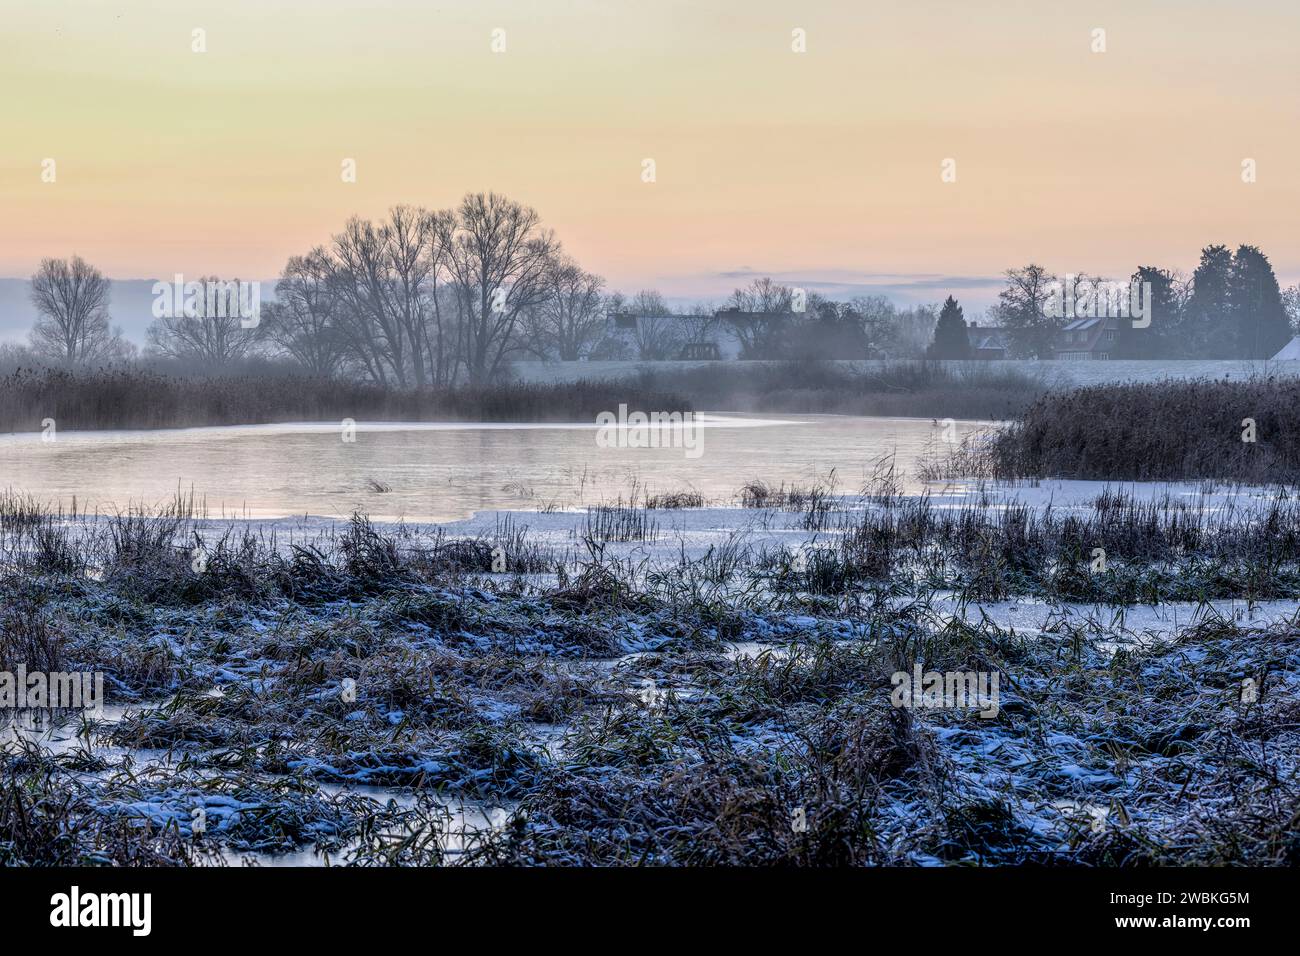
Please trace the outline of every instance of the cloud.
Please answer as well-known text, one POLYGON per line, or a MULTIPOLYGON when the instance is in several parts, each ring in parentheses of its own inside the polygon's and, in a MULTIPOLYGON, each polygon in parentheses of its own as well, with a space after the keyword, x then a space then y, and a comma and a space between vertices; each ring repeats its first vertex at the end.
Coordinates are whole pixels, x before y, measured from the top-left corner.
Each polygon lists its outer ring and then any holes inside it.
POLYGON ((733 269, 690 275, 660 276, 656 282, 665 287, 672 299, 685 300, 693 295, 700 299, 725 298, 735 288, 760 277, 769 277, 784 284, 814 291, 831 298, 849 298, 865 295, 882 295, 904 306, 936 302, 950 294, 957 296, 966 305, 975 309, 986 308, 995 302, 1004 282, 1002 276, 959 275, 940 273, 892 273, 837 269, 800 271, 794 270, 759 270, 746 266, 733 269))

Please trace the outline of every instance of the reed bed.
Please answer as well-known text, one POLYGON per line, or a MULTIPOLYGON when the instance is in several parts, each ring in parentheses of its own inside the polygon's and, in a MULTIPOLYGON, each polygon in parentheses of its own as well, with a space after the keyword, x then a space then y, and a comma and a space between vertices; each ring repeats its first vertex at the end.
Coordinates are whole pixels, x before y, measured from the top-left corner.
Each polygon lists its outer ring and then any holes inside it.
POLYGON ((984 466, 999 477, 1058 477, 1119 481, 1214 479, 1257 484, 1293 484, 1300 480, 1300 382, 1289 379, 1257 378, 1243 381, 1181 381, 1097 386, 1043 395, 1008 428, 997 433, 985 447, 984 466))
POLYGON ((954 363, 902 360, 857 367, 839 362, 806 361, 712 363, 705 367, 640 372, 637 380, 643 388, 665 389, 686 396, 698 408, 789 414, 841 414, 898 417, 946 417, 1000 421, 1016 417, 1048 390, 1048 383, 1038 369, 1012 370, 980 362, 954 363))
POLYGON ((138 429, 340 420, 528 422, 595 421, 597 415, 627 402, 639 408, 685 412, 693 408, 682 395, 632 382, 583 381, 564 384, 500 383, 449 388, 397 389, 348 380, 310 378, 287 374, 179 377, 129 366, 93 369, 17 369, 0 377, 0 432, 41 431, 45 419, 53 419, 59 429, 138 429))

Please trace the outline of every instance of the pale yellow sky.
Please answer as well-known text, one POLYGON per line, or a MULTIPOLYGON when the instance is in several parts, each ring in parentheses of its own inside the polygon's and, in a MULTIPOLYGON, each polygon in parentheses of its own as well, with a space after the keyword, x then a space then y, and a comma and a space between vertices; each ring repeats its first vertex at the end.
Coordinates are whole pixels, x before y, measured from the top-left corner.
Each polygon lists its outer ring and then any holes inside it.
POLYGON ((117 278, 209 273, 270 278, 289 256, 326 240, 353 213, 376 216, 395 202, 449 206, 468 190, 495 189, 534 206, 583 264, 625 290, 654 285, 679 296, 724 294, 747 270, 854 285, 877 276, 990 276, 1033 259, 1054 269, 1126 276, 1139 263, 1190 268, 1206 242, 1257 243, 1285 278, 1300 272, 1296 217, 1300 201, 1300 3, 1157 0, 1060 4, 1033 2, 794 2, 361 0, 6 0, 0 46, 0 275, 25 276, 42 256, 80 253, 117 278), (341 182, 340 165, 356 159, 357 183, 341 182), (194 29, 206 30, 207 53, 191 52, 194 29), (945 158, 956 159, 957 182, 940 180, 945 158), (1241 182, 1246 157, 1257 161, 1257 182, 1241 182), (1092 53, 1094 27, 1105 29, 1106 53, 1092 53), (645 158, 655 159, 657 182, 640 181, 645 158), (791 51, 795 28, 806 30, 806 53, 791 51), (491 52, 495 28, 505 30, 506 52, 491 52), (46 158, 56 161, 56 182, 41 181, 46 158))

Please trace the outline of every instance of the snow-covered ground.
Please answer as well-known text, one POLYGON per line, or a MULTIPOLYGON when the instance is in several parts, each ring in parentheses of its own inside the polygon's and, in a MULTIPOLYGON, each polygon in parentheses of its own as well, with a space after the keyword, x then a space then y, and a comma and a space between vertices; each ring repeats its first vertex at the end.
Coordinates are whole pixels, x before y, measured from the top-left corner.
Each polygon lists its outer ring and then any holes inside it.
MULTIPOLYGON (((1041 600, 1033 597, 987 602, 960 601, 941 591, 929 596, 936 613, 960 614, 973 623, 983 618, 1027 637, 1076 627, 1116 645, 1166 639, 1179 630, 1218 617, 1245 626, 1261 626, 1298 618, 1300 607, 1294 600, 1177 602, 1123 607, 1041 600)), ((794 554, 827 545, 839 532, 834 528, 807 530, 802 512, 735 506, 647 510, 654 527, 651 540, 606 542, 605 555, 647 571, 700 560, 725 550, 753 555, 783 552, 794 554)), ((1030 482, 977 481, 932 483, 925 495, 937 510, 976 507, 998 510, 1018 505, 1064 513, 1090 514, 1099 496, 1107 495, 1243 520, 1274 502, 1280 489, 1201 482, 1109 482, 1055 480, 1030 482)), ((411 545, 458 539, 492 540, 508 529, 524 533, 530 545, 579 562, 589 557, 581 541, 588 524, 588 507, 554 510, 479 511, 466 520, 443 522, 375 522, 377 528, 396 532, 411 545)), ((211 520, 198 523, 205 541, 250 528, 284 548, 343 532, 347 523, 332 518, 307 516, 274 520, 211 520)), ((856 510, 884 506, 857 495, 835 497, 833 507, 850 515, 856 510)), ((534 578, 547 584, 551 575, 534 578)))
MULTIPOLYGON (((983 508, 998 509, 1021 505, 1058 513, 1091 513, 1098 498, 1107 494, 1210 514, 1246 516, 1267 508, 1284 492, 1280 489, 1207 482, 1112 482, 1065 480, 1045 480, 1030 482, 959 481, 928 483, 922 493, 935 509, 983 508)), ((802 513, 768 508, 743 508, 736 502, 698 508, 647 510, 656 530, 652 541, 609 542, 608 554, 656 565, 698 559, 712 548, 743 544, 755 550, 814 546, 836 532, 806 530, 802 513)), ((529 541, 562 552, 577 547, 588 520, 589 506, 550 510, 529 509, 482 510, 463 520, 440 522, 375 521, 377 527, 400 530, 413 541, 428 540, 440 534, 452 538, 489 538, 505 527, 526 530, 529 541)), ((197 523, 206 539, 247 529, 274 537, 284 547, 343 530, 348 522, 332 517, 308 515, 275 519, 211 518, 197 523)), ((834 495, 830 506, 846 512, 880 506, 859 495, 834 495)), ((915 499, 921 495, 901 495, 897 500, 915 499)))
MULTIPOLYGON (((537 768, 564 767, 593 787, 666 786, 673 777, 656 762, 611 771, 627 748, 663 748, 683 730, 654 708, 661 692, 728 737, 738 753, 761 760, 802 747, 801 722, 887 719, 887 695, 872 683, 895 639, 943 635, 954 616, 964 619, 1006 677, 1000 705, 1012 716, 997 723, 946 712, 917 714, 913 742, 947 763, 950 806, 923 801, 925 786, 893 790, 879 811, 888 858, 929 865, 947 860, 917 835, 918 823, 1004 803, 1015 844, 971 849, 991 861, 1004 852, 1068 852, 1082 832, 1108 834, 1135 822, 1182 853, 1180 783, 1164 779, 1211 718, 1236 734, 1242 675, 1268 674, 1270 701, 1293 698, 1291 634, 1299 610, 1294 600, 1092 604, 1031 597, 977 602, 947 591, 899 593, 856 617, 834 603, 779 606, 737 614, 725 639, 714 616, 678 628, 678 617, 694 613, 679 602, 646 612, 613 604, 584 611, 491 589, 470 577, 453 590, 435 582, 401 595, 289 606, 288 602, 151 605, 86 641, 117 641, 109 659, 146 647, 184 664, 176 697, 109 710, 92 736, 81 727, 11 729, 4 743, 33 742, 59 765, 59 783, 103 819, 125 819, 192 835, 194 819, 203 819, 219 862, 312 865, 350 855, 383 860, 386 838, 435 832, 448 858, 508 821, 522 833, 545 803, 526 805, 551 779, 537 768), (355 675, 361 695, 337 707, 343 674, 355 675), (771 659, 817 683, 807 686, 769 673, 771 659), (303 821, 290 837, 279 836, 278 819, 303 821), (1000 661, 999 649, 1034 648, 1000 661), (747 701, 732 712, 718 701, 747 701)), ((709 507, 635 512, 654 524, 643 540, 606 542, 604 556, 644 570, 677 566, 728 549, 748 555, 816 549, 841 532, 833 519, 809 530, 806 512, 717 504, 709 507)), ((1147 502, 1247 521, 1275 501, 1279 490, 1203 484, 1142 484, 1056 481, 1008 484, 953 481, 926 491, 933 509, 1033 509, 1090 515, 1099 499, 1147 502)), ((483 510, 459 521, 376 524, 406 548, 455 540, 519 540, 560 557, 587 558, 588 509, 483 510)), ((348 524, 332 517, 197 520, 193 527, 210 546, 223 534, 248 531, 282 549, 344 533, 348 524)), ((917 502, 882 485, 866 494, 823 498, 835 518, 917 502)), ((94 620, 126 612, 121 596, 105 591, 94 620)), ((92 534, 106 519, 90 517, 78 525, 92 534)), ((1196 809, 1207 821, 1219 818, 1219 806, 1196 809)), ((676 757, 697 761, 687 743, 676 757)), ((532 835, 554 833, 545 821, 532 835)))

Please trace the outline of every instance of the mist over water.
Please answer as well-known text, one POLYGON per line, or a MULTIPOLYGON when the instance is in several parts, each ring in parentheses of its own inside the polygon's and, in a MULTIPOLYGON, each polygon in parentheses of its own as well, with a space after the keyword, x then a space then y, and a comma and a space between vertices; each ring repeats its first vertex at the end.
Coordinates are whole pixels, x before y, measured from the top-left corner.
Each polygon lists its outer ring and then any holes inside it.
MULTIPOLYGON (((690 458, 682 447, 598 447, 594 424, 553 425, 393 423, 358 423, 355 443, 343 442, 337 424, 299 424, 118 432, 60 432, 54 442, 42 442, 39 434, 0 436, 0 487, 67 505, 75 495, 80 510, 110 513, 134 504, 155 505, 192 490, 211 516, 281 517, 306 514, 344 518, 358 510, 377 520, 458 520, 478 510, 566 507, 610 501, 629 494, 634 483, 653 494, 691 488, 711 501, 730 502, 744 483, 754 478, 772 484, 806 483, 835 470, 839 488, 856 493, 881 459, 892 454, 898 475, 913 476, 919 462, 942 451, 943 427, 932 420, 809 415, 778 418, 709 415, 705 420, 699 457, 690 458)), ((958 421, 953 431, 957 440, 982 426, 958 421)), ((673 445, 671 434, 664 433, 660 445, 673 445)))

